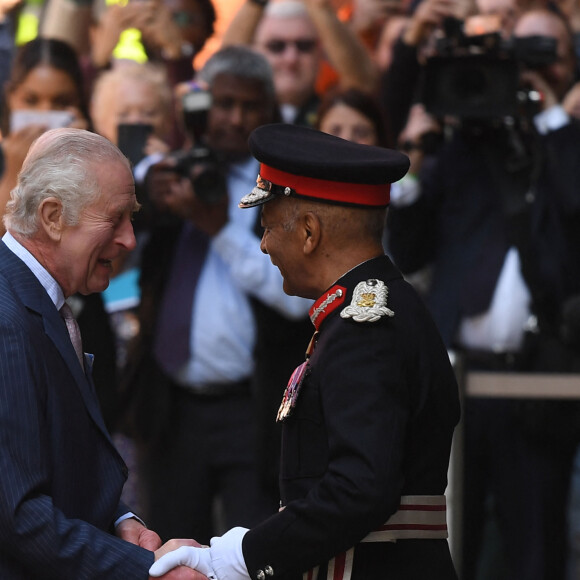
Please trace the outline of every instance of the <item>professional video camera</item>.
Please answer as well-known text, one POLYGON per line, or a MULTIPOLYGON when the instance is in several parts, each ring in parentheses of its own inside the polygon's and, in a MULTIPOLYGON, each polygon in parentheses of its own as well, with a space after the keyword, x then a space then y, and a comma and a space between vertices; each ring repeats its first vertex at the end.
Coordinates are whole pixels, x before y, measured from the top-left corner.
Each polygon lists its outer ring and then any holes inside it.
POLYGON ((444 24, 444 36, 437 41, 435 55, 427 59, 424 73, 421 100, 429 112, 438 116, 451 115, 462 120, 488 121, 510 117, 517 117, 533 110, 533 106, 541 97, 537 92, 521 85, 519 77, 521 69, 537 69, 552 63, 557 59, 557 43, 555 38, 536 36, 503 39, 499 32, 474 35, 465 34, 463 21, 449 18, 444 24))
POLYGON ((221 202, 227 194, 227 183, 218 154, 205 145, 205 133, 207 125, 207 117, 211 104, 211 97, 210 93, 196 86, 192 91, 185 94, 182 100, 183 119, 186 130, 194 143, 192 148, 186 151, 176 151, 171 153, 166 157, 171 163, 170 167, 166 165, 165 170, 174 172, 191 180, 196 196, 209 204, 221 202))

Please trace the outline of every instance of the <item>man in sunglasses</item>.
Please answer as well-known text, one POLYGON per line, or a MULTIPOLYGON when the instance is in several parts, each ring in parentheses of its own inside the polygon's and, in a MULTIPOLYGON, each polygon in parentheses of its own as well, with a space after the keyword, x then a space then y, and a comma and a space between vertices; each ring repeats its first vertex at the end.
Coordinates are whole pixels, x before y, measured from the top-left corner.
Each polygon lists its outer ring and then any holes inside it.
POLYGON ((376 70, 365 47, 346 25, 337 18, 335 10, 328 2, 304 2, 296 0, 282 0, 268 3, 261 0, 247 0, 232 21, 223 38, 223 45, 240 44, 251 44, 268 59, 273 71, 276 94, 284 121, 299 125, 315 126, 319 102, 321 70, 330 63, 334 70, 341 86, 357 87, 366 90, 372 89, 376 79, 376 70))
POLYGON ((315 86, 322 56, 322 50, 317 29, 307 13, 303 3, 292 1, 285 1, 268 6, 257 28, 254 45, 268 60, 272 66, 276 91, 283 119, 287 122, 312 125, 319 100, 315 90, 315 86))

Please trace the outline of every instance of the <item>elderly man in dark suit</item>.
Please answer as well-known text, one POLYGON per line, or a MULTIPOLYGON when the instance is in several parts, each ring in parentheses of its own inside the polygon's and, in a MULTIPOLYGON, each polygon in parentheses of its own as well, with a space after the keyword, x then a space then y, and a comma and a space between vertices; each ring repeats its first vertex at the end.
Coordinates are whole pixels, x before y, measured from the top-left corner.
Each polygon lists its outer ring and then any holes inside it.
MULTIPOLYGON (((83 353, 80 334, 65 299, 78 292, 85 294, 102 291, 108 286, 113 261, 136 245, 130 218, 138 207, 130 166, 119 150, 99 135, 75 129, 59 129, 45 133, 32 145, 4 216, 7 232, 0 243, 0 483, 0 577, 4 579, 147 579, 149 567, 161 552, 159 535, 149 530, 119 499, 128 471, 105 429, 91 378, 92 355, 83 353)), ((176 578, 190 578, 191 570, 180 569, 176 578)))

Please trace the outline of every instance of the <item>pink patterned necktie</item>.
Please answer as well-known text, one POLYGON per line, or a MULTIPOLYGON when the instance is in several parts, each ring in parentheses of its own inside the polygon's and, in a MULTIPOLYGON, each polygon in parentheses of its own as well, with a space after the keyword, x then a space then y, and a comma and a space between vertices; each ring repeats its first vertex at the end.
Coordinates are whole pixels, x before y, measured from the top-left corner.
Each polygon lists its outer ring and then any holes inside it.
POLYGON ((82 368, 84 369, 84 359, 80 329, 69 305, 65 302, 61 308, 60 313, 64 320, 65 321, 70 338, 82 368))

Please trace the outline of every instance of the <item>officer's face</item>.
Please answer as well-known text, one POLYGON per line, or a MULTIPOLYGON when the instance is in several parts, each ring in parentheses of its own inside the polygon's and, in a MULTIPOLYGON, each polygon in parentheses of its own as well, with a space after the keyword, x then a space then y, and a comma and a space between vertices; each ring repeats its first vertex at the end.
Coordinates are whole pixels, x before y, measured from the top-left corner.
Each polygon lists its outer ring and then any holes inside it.
POLYGON ((283 278, 283 287, 286 294, 307 297, 302 286, 306 278, 303 272, 304 265, 303 258, 303 242, 300 237, 300 229, 297 222, 297 216, 294 205, 283 199, 276 199, 265 203, 262 207, 262 225, 264 231, 260 246, 262 251, 270 256, 272 263, 278 267, 283 278))

